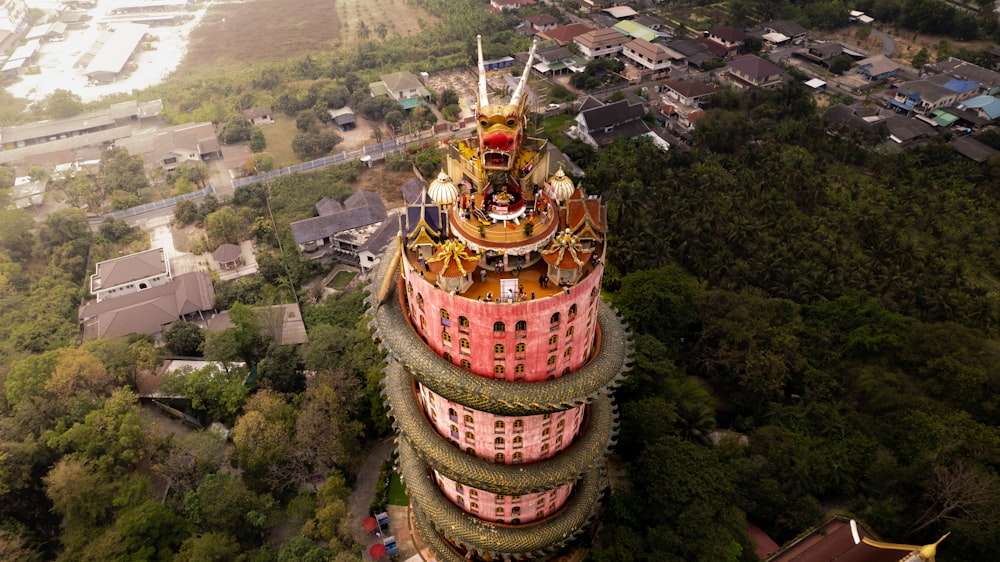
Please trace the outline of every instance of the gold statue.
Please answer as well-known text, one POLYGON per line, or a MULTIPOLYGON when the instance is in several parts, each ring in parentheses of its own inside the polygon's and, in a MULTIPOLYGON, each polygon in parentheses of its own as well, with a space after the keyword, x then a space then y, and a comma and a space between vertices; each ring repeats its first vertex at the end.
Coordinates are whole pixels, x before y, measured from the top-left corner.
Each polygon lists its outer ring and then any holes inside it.
POLYGON ((861 537, 857 528, 857 524, 855 520, 851 520, 850 523, 852 533, 855 544, 863 543, 876 548, 883 549, 907 551, 918 556, 922 562, 935 562, 936 552, 937 547, 950 533, 946 533, 934 543, 922 546, 899 544, 876 541, 867 537, 861 537))

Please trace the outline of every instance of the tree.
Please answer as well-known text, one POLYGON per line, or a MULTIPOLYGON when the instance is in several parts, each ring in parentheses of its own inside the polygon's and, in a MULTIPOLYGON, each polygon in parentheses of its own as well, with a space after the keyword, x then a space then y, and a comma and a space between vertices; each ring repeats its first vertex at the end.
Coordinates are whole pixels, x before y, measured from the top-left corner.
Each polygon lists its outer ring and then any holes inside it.
POLYGON ((219 140, 226 144, 236 144, 241 142, 245 142, 251 139, 252 131, 253 128, 249 121, 241 115, 233 115, 219 131, 219 140))
POLYGON ((143 162, 141 156, 131 156, 125 148, 116 147, 105 150, 102 154, 99 170, 100 178, 99 182, 105 195, 108 196, 117 191, 134 194, 149 187, 149 181, 145 173, 143 162))
POLYGON ((238 244, 242 238, 245 228, 242 220, 231 207, 224 207, 205 216, 205 227, 212 247, 216 247, 225 243, 238 244))
POLYGON ((8 253, 11 259, 24 262, 31 255, 34 238, 32 231, 36 226, 29 213, 23 209, 0 209, 0 248, 8 253))
POLYGON ((151 500, 146 500, 122 513, 116 521, 114 527, 114 533, 117 542, 123 550, 122 556, 132 560, 140 560, 170 562, 175 559, 174 552, 188 534, 186 521, 174 513, 167 507, 151 500))
POLYGON ((268 347, 267 353, 258 365, 261 381, 264 386, 281 393, 297 394, 303 391, 305 387, 305 380, 303 375, 298 371, 299 363, 298 351, 295 345, 277 345, 273 344, 268 347))
POLYGON ((182 369, 164 378, 160 387, 164 392, 181 394, 191 400, 191 407, 198 412, 205 412, 214 420, 219 420, 231 425, 248 396, 249 392, 244 382, 246 375, 246 368, 238 368, 223 370, 212 363, 200 369, 182 369))
POLYGON ((194 223, 201 219, 197 203, 189 199, 183 199, 177 203, 174 209, 174 217, 179 226, 186 226, 194 223))
POLYGON ((12 407, 16 406, 27 398, 40 395, 45 391, 45 387, 55 370, 62 352, 58 350, 52 350, 39 355, 33 355, 15 362, 11 366, 4 381, 4 390, 7 403, 12 407))
POLYGON ((831 60, 829 68, 832 73, 836 75, 840 75, 853 67, 854 59, 850 55, 842 54, 835 57, 831 60))
POLYGON ((245 413, 237 421, 231 433, 234 446, 233 457, 244 472, 245 479, 257 488, 264 487, 271 466, 276 465, 289 453, 292 443, 288 436, 293 434, 294 422, 294 409, 286 403, 283 396, 268 390, 261 390, 245 405, 245 413))
POLYGON ((68 549, 78 548, 86 544, 92 537, 94 529, 100 528, 109 521, 114 497, 114 487, 108 475, 87 462, 64 457, 54 466, 43 479, 46 495, 52 503, 52 509, 61 516, 62 542, 68 549))
POLYGON ((223 533, 236 537, 241 544, 251 544, 257 541, 266 527, 268 513, 271 508, 271 498, 260 496, 248 489, 240 477, 232 474, 215 473, 206 477, 203 483, 195 490, 188 493, 184 502, 184 511, 190 522, 200 529, 217 533, 223 533))
POLYGON ((623 313, 633 331, 649 333, 662 342, 674 353, 680 349, 682 339, 689 334, 699 321, 698 309, 703 291, 697 280, 678 267, 672 267, 640 271, 627 275, 622 281, 621 289, 614 297, 615 306, 623 313))
POLYGON ((923 46, 918 53, 912 59, 911 63, 914 68, 921 69, 930 62, 930 54, 927 48, 923 46))
POLYGON ((138 396, 130 390, 119 389, 99 408, 88 413, 82 422, 77 422, 63 434, 51 437, 50 444, 59 450, 85 460, 90 466, 109 474, 130 468, 142 456, 146 443, 145 435, 139 415, 138 396))
POLYGON ((46 116, 51 119, 62 119, 72 117, 82 113, 84 109, 84 105, 79 95, 64 89, 57 89, 45 97, 42 102, 46 116))
POLYGON ((298 113, 295 120, 297 129, 303 132, 313 131, 315 128, 315 114, 309 110, 305 110, 298 113))
POLYGON ((278 562, 327 562, 330 558, 330 552, 320 547, 314 542, 304 537, 294 537, 284 543, 278 553, 278 562))
POLYGON ((257 127, 253 127, 251 131, 249 142, 249 147, 252 152, 257 153, 263 152, 267 145, 266 138, 261 129, 257 127))
POLYGON ((233 536, 229 534, 216 532, 210 532, 188 538, 183 542, 179 551, 174 559, 175 562, 228 562, 240 560, 241 547, 233 536))
POLYGON ((75 349, 69 348, 61 353, 52 375, 45 384, 45 389, 60 398, 65 400, 79 393, 84 392, 94 396, 105 396, 111 388, 114 381, 109 375, 102 361, 93 353, 82 348, 75 349))
POLYGON ((168 329, 164 332, 164 340, 169 348, 174 354, 185 357, 191 357, 200 356, 205 337, 201 328, 193 323, 182 320, 172 323, 168 329))
POLYGON ((443 90, 439 96, 438 103, 439 107, 443 109, 445 107, 452 105, 458 104, 459 102, 458 94, 451 88, 447 88, 443 90))

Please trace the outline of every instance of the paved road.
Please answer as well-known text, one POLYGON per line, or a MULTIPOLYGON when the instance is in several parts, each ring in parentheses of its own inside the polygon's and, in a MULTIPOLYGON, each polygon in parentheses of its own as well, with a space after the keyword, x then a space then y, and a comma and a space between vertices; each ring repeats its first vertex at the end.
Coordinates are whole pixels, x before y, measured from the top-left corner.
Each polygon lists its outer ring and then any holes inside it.
POLYGON ((873 28, 870 32, 881 41, 882 47, 881 53, 886 56, 890 56, 896 52, 896 44, 894 39, 890 36, 880 31, 873 28))
POLYGON ((366 545, 370 542, 370 537, 361 528, 361 523, 366 517, 370 516, 369 509, 373 500, 379 475, 382 465, 395 448, 395 435, 378 441, 366 443, 364 451, 365 458, 359 470, 354 489, 349 498, 349 503, 353 516, 352 531, 359 544, 366 545))

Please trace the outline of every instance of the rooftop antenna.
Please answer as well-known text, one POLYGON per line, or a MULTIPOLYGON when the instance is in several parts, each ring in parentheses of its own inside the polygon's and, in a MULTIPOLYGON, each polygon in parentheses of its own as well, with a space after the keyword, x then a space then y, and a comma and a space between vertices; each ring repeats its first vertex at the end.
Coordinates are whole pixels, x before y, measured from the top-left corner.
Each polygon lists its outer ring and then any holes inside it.
POLYGON ((487 83, 484 64, 481 37, 481 35, 477 35, 478 54, 479 88, 479 106, 482 107, 489 105, 487 89, 487 83))
POLYGON ((510 104, 515 106, 519 105, 532 64, 537 44, 537 41, 533 41, 532 44, 524 71, 511 99, 510 104))

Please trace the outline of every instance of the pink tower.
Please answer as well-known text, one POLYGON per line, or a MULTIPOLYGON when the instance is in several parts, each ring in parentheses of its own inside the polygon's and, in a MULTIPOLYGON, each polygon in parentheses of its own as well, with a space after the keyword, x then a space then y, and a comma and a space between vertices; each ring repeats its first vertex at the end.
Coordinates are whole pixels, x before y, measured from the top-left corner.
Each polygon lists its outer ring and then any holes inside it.
POLYGON ((508 104, 490 104, 479 44, 478 134, 449 143, 445 169, 400 216, 400 234, 382 261, 371 301, 377 340, 389 354, 384 390, 399 437, 399 463, 420 533, 441 561, 547 560, 557 554, 587 528, 605 488, 605 464, 617 431, 616 412, 610 393, 627 368, 630 354, 628 332, 614 311, 601 300, 600 290, 606 246, 606 209, 600 198, 588 195, 560 170, 550 176, 546 141, 527 137, 525 85, 535 49, 508 104))

